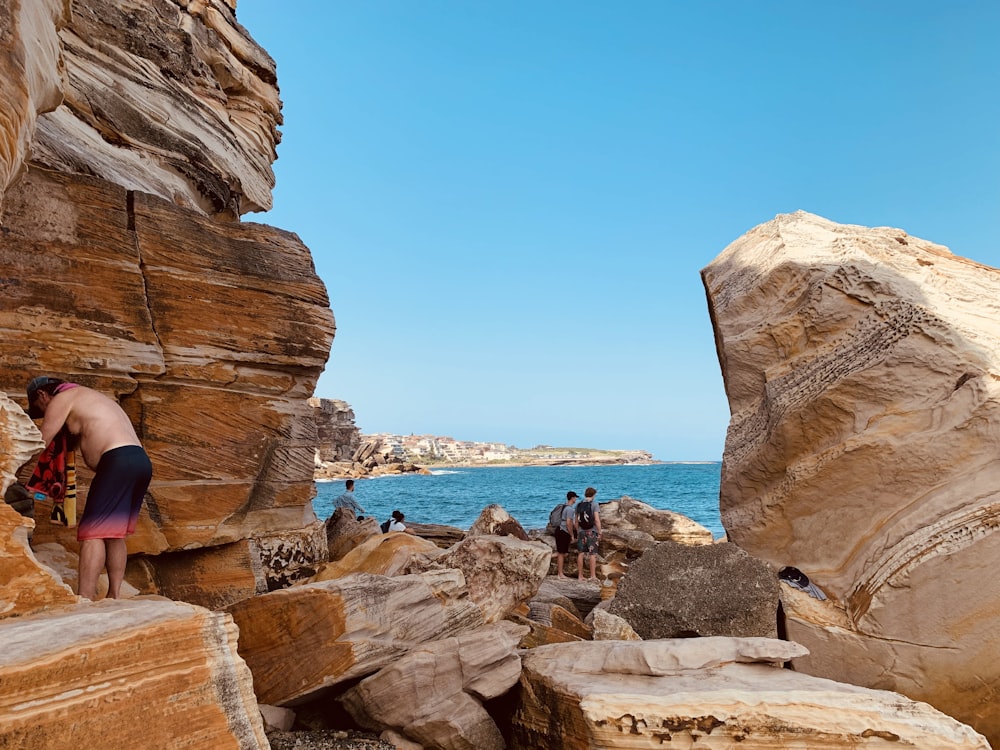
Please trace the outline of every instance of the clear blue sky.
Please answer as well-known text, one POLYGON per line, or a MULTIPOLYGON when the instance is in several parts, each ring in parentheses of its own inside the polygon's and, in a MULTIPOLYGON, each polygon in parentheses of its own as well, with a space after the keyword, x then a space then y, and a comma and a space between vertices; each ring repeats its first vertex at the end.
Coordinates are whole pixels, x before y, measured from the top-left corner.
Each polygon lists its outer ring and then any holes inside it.
POLYGON ((376 0, 238 0, 237 18, 276 60, 284 114, 273 211, 243 217, 295 231, 311 249, 339 327, 317 395, 350 402, 362 432, 428 433, 528 447, 538 444, 650 450, 661 460, 720 460, 729 414, 699 271, 740 235, 777 214, 803 209, 842 223, 897 227, 979 261, 1000 267, 1000 2, 780 2, 376 0))

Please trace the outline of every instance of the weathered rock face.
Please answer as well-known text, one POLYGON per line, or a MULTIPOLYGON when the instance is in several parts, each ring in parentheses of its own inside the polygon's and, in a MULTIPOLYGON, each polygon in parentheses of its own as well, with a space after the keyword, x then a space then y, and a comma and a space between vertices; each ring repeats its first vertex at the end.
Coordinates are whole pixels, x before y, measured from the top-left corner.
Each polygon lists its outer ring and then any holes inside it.
POLYGON ((738 239, 703 271, 732 418, 725 447, 720 498, 723 522, 732 541, 775 566, 793 565, 806 573, 843 613, 844 629, 824 627, 811 611, 789 610, 788 635, 806 644, 813 654, 797 663, 798 669, 849 682, 899 691, 960 718, 1000 744, 1000 706, 995 699, 1000 641, 994 618, 1000 599, 1000 580, 993 573, 1000 560, 1000 358, 1000 316, 994 308, 1000 295, 1000 271, 952 255, 946 249, 894 229, 838 225, 807 213, 779 216, 738 239))
POLYGON ((268 746, 246 665, 236 652, 236 630, 230 617, 159 598, 99 602, 50 614, 8 619, 0 622, 0 686, 0 746, 30 750, 78 747, 83 738, 93 738, 93 747, 114 748, 172 747, 249 750, 268 746))
POLYGON ((228 608, 240 631, 239 651, 253 673, 255 691, 260 702, 276 705, 292 705, 348 680, 374 673, 415 647, 483 625, 483 616, 466 591, 464 578, 456 569, 390 578, 357 573, 339 579, 298 586, 247 599, 228 608))
POLYGON ((687 517, 671 511, 657 509, 639 500, 626 495, 617 500, 598 504, 603 530, 606 536, 616 537, 620 535, 626 538, 629 532, 639 532, 647 535, 654 541, 671 541, 693 545, 713 543, 713 536, 710 530, 687 517))
POLYGON ((987 741, 968 727, 922 703, 910 701, 901 695, 835 683, 771 665, 803 655, 805 650, 797 644, 766 639, 699 638, 676 641, 608 641, 541 646, 524 654, 519 705, 514 717, 512 750, 532 750, 547 747, 566 749, 675 747, 776 749, 790 747, 843 749, 900 747, 988 749, 987 741))
MULTIPOLYGON (((280 109, 274 63, 235 20, 235 0, 209 0, 205 2, 114 0, 74 0, 70 20, 59 32, 59 49, 65 68, 60 100, 51 96, 40 102, 45 113, 39 117, 31 142, 31 160, 57 172, 90 174, 128 189, 160 196, 173 203, 208 214, 235 217, 247 212, 270 208, 280 109)), ((47 73, 53 66, 48 56, 35 64, 47 73)))
POLYGON ((506 747, 500 730, 481 703, 502 695, 515 685, 520 677, 521 661, 514 648, 529 628, 508 622, 500 622, 431 643, 410 652, 348 691, 340 699, 357 722, 372 730, 392 729, 428 748, 467 748, 471 750, 502 750, 506 747))
POLYGON ((360 431, 355 423, 355 415, 349 404, 340 400, 313 398, 308 400, 314 411, 317 428, 317 458, 322 462, 349 462, 362 443, 360 431))
POLYGON ((76 602, 77 598, 69 587, 65 585, 51 569, 39 564, 28 543, 28 536, 33 522, 16 512, 7 503, 0 503, 0 618, 24 615, 54 607, 63 606, 76 602))
POLYGON ((0 104, 4 116, 0 118, 0 208, 5 189, 18 177, 34 137, 38 114, 56 109, 62 98, 62 78, 64 70, 61 58, 58 31, 69 19, 70 0, 39 0, 35 2, 12 2, 5 0, 0 5, 0 48, 4 53, 0 58, 0 104))
MULTIPOLYGON (((291 235, 257 225, 220 225, 146 195, 132 194, 89 178, 73 178, 32 172, 7 193, 4 236, 0 238, 0 274, 24 274, 0 314, 0 359, 6 363, 4 387, 20 390, 31 373, 52 372, 120 397, 154 463, 154 481, 132 550, 152 552, 235 541, 261 529, 297 529, 315 520, 311 510, 314 429, 306 399, 326 358, 332 334, 332 320, 322 283, 316 278, 307 250, 291 235)), ((81 485, 85 487, 90 476, 81 470, 81 485)))
POLYGON ((619 585, 615 597, 608 606, 608 611, 623 618, 645 639, 697 636, 776 637, 779 585, 776 576, 766 565, 731 543, 691 546, 670 542, 660 542, 634 563, 619 585))
MULTIPOLYGON (((154 479, 129 553, 158 553, 225 545, 254 537, 262 553, 280 547, 280 562, 326 552, 311 544, 315 426, 307 400, 327 359, 334 329, 325 288, 317 276, 308 250, 295 235, 264 226, 234 222, 242 212, 269 206, 279 107, 273 62, 235 21, 233 5, 217 0, 195 3, 76 0, 72 5, 52 2, 2 4, 4 87, 1 154, 0 287, 6 302, 0 312, 0 390, 20 396, 29 377, 44 372, 88 385, 117 398, 131 418, 154 464, 154 479), (301 547, 288 554, 284 540, 300 531, 301 547)), ((33 540, 75 548, 75 531, 42 523, 33 540)), ((37 435, 4 423, 0 443, 35 440, 37 435)), ((79 496, 83 507, 91 474, 81 468, 79 496)))
POLYGON ((5 492, 16 478, 18 470, 45 447, 41 439, 41 434, 19 404, 10 399, 6 393, 0 392, 0 490, 5 492))
POLYGON ((525 542, 510 536, 483 536, 469 536, 441 554, 436 554, 429 559, 414 559, 406 569, 410 572, 454 568, 462 571, 470 596, 482 610, 485 622, 494 622, 503 618, 520 603, 529 599, 536 593, 548 570, 550 553, 547 547, 537 542, 525 542))

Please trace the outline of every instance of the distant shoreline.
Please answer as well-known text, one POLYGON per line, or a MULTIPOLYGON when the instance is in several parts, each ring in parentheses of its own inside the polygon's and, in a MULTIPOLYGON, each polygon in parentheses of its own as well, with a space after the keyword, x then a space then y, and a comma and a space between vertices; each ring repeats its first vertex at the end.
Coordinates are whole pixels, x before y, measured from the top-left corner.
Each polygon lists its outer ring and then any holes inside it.
POLYGON ((411 464, 416 470, 408 471, 376 471, 363 475, 348 473, 341 475, 316 475, 313 480, 318 482, 341 481, 348 479, 371 479, 386 476, 397 476, 417 474, 431 474, 436 470, 450 470, 475 468, 548 468, 569 466, 578 467, 648 466, 653 465, 714 465, 721 464, 721 460, 679 461, 664 461, 656 460, 628 462, 608 459, 604 461, 591 459, 580 459, 582 460, 520 461, 498 462, 494 463, 458 462, 423 464, 411 464))
POLYGON ((636 462, 627 462, 610 460, 604 461, 590 459, 577 461, 568 460, 520 462, 516 461, 491 463, 443 463, 421 464, 420 468, 430 471, 436 468, 517 468, 532 467, 583 466, 587 467, 602 466, 636 466, 659 465, 709 465, 722 463, 718 460, 680 461, 666 461, 656 460, 636 462))

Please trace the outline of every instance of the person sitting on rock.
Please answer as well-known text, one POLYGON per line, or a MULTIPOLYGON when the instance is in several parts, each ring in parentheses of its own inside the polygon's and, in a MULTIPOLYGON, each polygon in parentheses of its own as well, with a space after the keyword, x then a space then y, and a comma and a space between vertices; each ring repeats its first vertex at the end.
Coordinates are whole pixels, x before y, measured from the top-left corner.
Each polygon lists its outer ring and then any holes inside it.
POLYGON ((391 515, 391 517, 386 523, 388 524, 384 531, 387 533, 395 531, 413 534, 414 532, 406 527, 407 526, 403 523, 405 516, 400 510, 394 510, 391 515))

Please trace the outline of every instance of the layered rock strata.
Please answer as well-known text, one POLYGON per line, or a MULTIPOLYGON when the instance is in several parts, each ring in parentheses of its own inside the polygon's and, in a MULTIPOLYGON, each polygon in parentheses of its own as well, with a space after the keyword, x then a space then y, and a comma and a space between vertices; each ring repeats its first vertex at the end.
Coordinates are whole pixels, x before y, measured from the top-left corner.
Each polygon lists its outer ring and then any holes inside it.
MULTIPOLYGON (((6 303, 0 311, 0 389, 21 398, 26 380, 44 372, 88 385, 118 399, 131 418, 154 464, 154 479, 129 553, 147 553, 154 567, 172 551, 222 547, 252 539, 268 583, 310 574, 312 563, 325 559, 325 545, 316 544, 316 520, 311 507, 316 429, 308 399, 329 354, 334 325, 325 288, 316 275, 310 253, 295 235, 265 226, 237 222, 242 213, 269 207, 280 108, 273 61, 235 20, 235 4, 215 0, 193 3, 77 0, 73 2, 0 3, 3 104, 0 132, 0 287, 6 303)), ((75 530, 40 522, 33 541, 76 548, 75 530)), ((5 423, 0 442, 38 441, 31 423, 8 430, 5 423)), ((85 505, 91 473, 80 467, 80 509, 85 505)), ((199 601, 219 598, 202 587, 199 601)))
POLYGON ((306 584, 247 599, 228 608, 240 630, 239 651, 253 672, 254 688, 259 700, 272 705, 293 705, 349 680, 374 673, 409 651, 428 642, 448 637, 484 624, 483 615, 468 594, 462 573, 453 569, 391 578, 357 573, 336 580, 306 584))
POLYGON ((732 416, 726 440, 720 498, 723 523, 731 541, 777 568, 788 565, 801 569, 830 599, 825 603, 786 600, 788 636, 809 646, 811 655, 796 662, 800 670, 866 686, 899 691, 965 721, 1000 745, 1000 706, 994 696, 1000 668, 993 657, 1000 649, 994 614, 1000 601, 1000 581, 992 572, 1000 563, 1000 344, 1000 271, 951 254, 946 248, 893 229, 841 225, 801 212, 780 216, 740 237, 702 271, 732 416))
POLYGON ((922 703, 907 700, 896 694, 846 685, 772 666, 803 655, 806 650, 797 644, 766 639, 697 638, 693 639, 632 642, 613 641, 544 645, 524 654, 519 704, 513 720, 513 750, 532 750, 546 746, 561 749, 678 747, 719 748, 877 748, 896 747, 989 749, 986 740, 969 728, 922 703))
POLYGON ((10 619, 0 625, 4 646, 0 651, 0 685, 17 688, 0 690, 0 746, 28 750, 79 747, 82 738, 94 738, 93 747, 172 747, 251 750, 268 747, 248 668, 236 651, 237 632, 230 617, 193 606, 157 599, 103 601, 50 614, 10 619))
POLYGON ((363 680, 339 699, 360 725, 375 730, 392 729, 428 748, 474 748, 478 750, 503 750, 506 746, 500 729, 483 706, 483 702, 503 695, 517 683, 521 672, 521 662, 516 647, 529 628, 508 622, 499 622, 429 644, 413 650, 376 674, 363 680))
POLYGON ((310 398, 309 402, 314 410, 317 427, 317 461, 322 464, 351 462, 354 455, 362 444, 361 433, 355 423, 355 413, 346 401, 332 399, 310 398))

